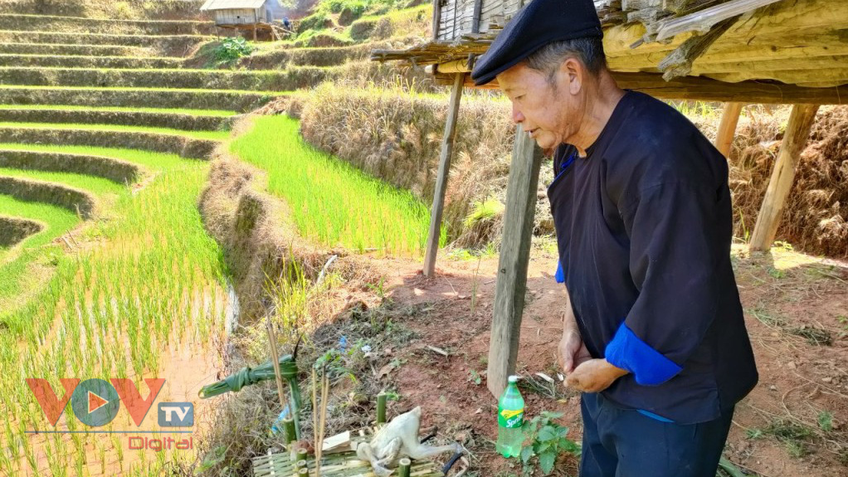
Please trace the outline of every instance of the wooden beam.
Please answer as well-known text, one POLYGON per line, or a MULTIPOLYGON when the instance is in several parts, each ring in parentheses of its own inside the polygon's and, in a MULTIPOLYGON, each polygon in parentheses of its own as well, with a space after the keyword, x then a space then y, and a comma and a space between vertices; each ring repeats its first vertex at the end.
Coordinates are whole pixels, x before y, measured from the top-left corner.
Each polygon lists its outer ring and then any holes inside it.
POLYGON ((819 106, 815 105, 795 105, 792 110, 781 147, 771 176, 762 207, 758 216, 749 247, 751 251, 766 251, 770 249, 775 237, 784 208, 786 200, 791 190, 799 158, 805 146, 819 106))
POLYGON ((724 104, 724 108, 715 143, 716 148, 727 158, 729 158, 731 150, 732 143, 738 123, 742 108, 744 104, 740 102, 729 102, 724 104))
POLYGON ((515 371, 526 288, 527 275, 539 176, 542 153, 520 125, 517 129, 508 183, 503 233, 500 250, 488 363, 487 387, 496 398, 505 390, 508 376, 515 371))
MULTIPOLYGON (((700 100, 707 101, 755 103, 771 104, 848 104, 848 85, 825 87, 807 87, 764 81, 747 81, 736 83, 727 83, 703 77, 682 77, 666 82, 659 73, 612 73, 620 87, 643 92, 662 99, 700 100)), ((435 79, 438 84, 449 84, 448 81, 452 81, 452 76, 436 74, 435 79)), ((486 89, 498 88, 497 79, 482 87, 486 89)), ((465 86, 474 87, 474 83, 469 80, 465 86)))
POLYGON ((456 133, 456 128, 458 117, 461 97, 466 75, 464 72, 455 74, 441 150, 439 168, 435 186, 434 198, 431 213, 431 218, 426 249, 423 273, 428 277, 433 277, 435 270, 435 264, 439 246, 444 204, 448 180, 456 133))

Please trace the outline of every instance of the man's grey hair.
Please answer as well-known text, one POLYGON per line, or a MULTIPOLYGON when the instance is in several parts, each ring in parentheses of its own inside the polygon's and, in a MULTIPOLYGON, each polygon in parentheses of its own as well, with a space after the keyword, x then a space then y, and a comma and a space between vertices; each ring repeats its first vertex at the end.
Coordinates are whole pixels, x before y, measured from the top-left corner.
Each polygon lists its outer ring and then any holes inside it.
POLYGON ((548 77, 548 81, 553 83, 557 71, 563 62, 570 58, 574 58, 580 61, 592 75, 596 76, 607 67, 602 38, 591 37, 552 42, 544 46, 527 57, 525 61, 529 68, 543 72, 548 77))

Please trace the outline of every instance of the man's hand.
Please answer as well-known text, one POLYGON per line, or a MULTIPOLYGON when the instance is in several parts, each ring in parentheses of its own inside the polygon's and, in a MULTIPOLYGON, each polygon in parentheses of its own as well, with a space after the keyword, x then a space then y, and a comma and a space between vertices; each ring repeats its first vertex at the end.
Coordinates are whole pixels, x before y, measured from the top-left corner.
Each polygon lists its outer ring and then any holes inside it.
POLYGON ((616 379, 629 373, 609 363, 604 359, 589 359, 576 367, 572 373, 567 376, 566 385, 582 392, 596 393, 604 390, 610 386, 616 379))
POLYGON ((559 353, 558 355, 559 363, 566 375, 572 372, 581 364, 592 358, 583 342, 581 337, 575 326, 573 329, 567 327, 564 332, 558 348, 559 353))

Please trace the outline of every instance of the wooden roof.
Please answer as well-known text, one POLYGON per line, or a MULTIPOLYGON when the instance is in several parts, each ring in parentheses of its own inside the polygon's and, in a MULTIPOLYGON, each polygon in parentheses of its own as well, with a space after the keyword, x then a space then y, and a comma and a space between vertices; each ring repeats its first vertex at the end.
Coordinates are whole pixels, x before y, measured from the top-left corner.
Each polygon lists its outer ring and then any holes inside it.
POLYGON ((201 6, 200 11, 206 11, 225 10, 232 9, 255 9, 264 5, 267 0, 208 0, 201 6))
MULTIPOLYGON (((604 44, 610 68, 623 87, 646 90, 662 97, 760 102, 841 104, 848 103, 848 0, 596 0, 595 4, 604 28, 604 44)), ((476 56, 484 53, 503 23, 477 26, 482 33, 465 33, 453 40, 433 40, 405 50, 375 50, 371 55, 373 60, 405 60, 419 66, 434 65, 437 79, 447 81, 453 73, 470 71, 476 56)), ((437 11, 435 17, 445 22, 444 12, 437 11)), ((507 21, 510 15, 504 15, 499 21, 507 21)))

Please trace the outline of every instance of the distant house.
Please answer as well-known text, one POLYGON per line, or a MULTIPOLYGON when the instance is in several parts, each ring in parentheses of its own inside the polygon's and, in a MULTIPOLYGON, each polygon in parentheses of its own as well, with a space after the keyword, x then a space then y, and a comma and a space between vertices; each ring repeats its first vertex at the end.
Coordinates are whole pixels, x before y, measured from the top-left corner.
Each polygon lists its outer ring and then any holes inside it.
POLYGON ((214 12, 216 26, 231 27, 245 25, 270 24, 276 21, 283 21, 285 11, 279 0, 208 0, 199 8, 203 12, 214 12))

